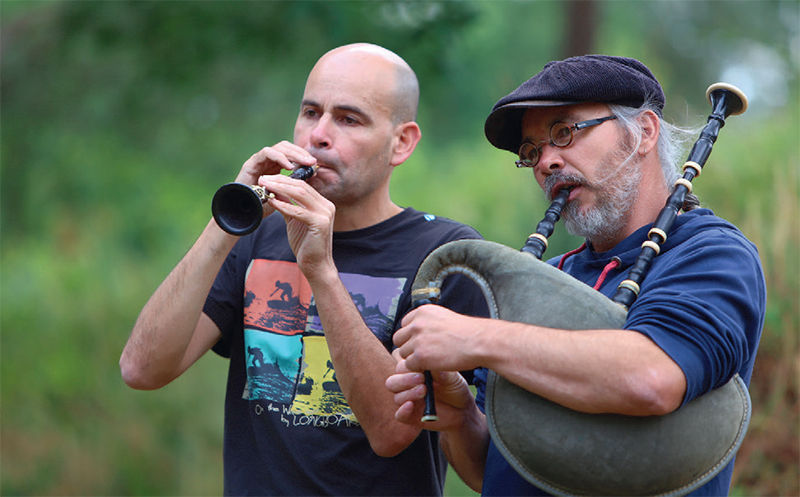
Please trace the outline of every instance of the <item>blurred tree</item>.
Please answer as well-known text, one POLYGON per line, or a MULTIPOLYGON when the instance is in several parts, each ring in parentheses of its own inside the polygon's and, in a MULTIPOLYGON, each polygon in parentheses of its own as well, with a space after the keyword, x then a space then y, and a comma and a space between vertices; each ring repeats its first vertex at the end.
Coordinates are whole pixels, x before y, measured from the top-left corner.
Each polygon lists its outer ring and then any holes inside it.
POLYGON ((294 115, 302 91, 300 74, 305 74, 324 50, 349 42, 368 40, 417 57, 417 70, 428 74, 440 71, 450 35, 474 18, 474 8, 467 3, 417 3, 299 2, 99 2, 41 3, 15 13, 13 21, 5 23, 2 32, 2 123, 4 132, 2 202, 3 227, 12 235, 46 230, 37 207, 45 203, 93 204, 110 199, 89 185, 104 176, 115 164, 72 163, 82 171, 66 170, 67 162, 54 154, 67 136, 107 133, 109 138, 141 150, 163 150, 176 171, 184 166, 201 175, 215 172, 204 159, 208 151, 186 150, 175 131, 176 120, 189 125, 191 132, 206 129, 217 121, 235 130, 242 123, 259 128, 247 135, 284 137, 292 129, 285 117, 294 115))
POLYGON ((599 21, 597 17, 598 13, 601 9, 600 0, 570 0, 565 2, 567 11, 567 25, 565 30, 565 34, 563 58, 594 53, 596 52, 596 34, 599 21))
MULTIPOLYGON (((554 59, 593 51, 641 58, 655 71, 669 98, 665 115, 680 124, 697 125, 709 113, 704 94, 707 85, 722 79, 741 87, 750 96, 750 111, 727 130, 715 156, 699 193, 756 240, 770 276, 771 308, 757 365, 765 372, 753 376, 756 408, 744 458, 747 494, 797 495, 797 446, 788 444, 783 427, 797 425, 796 364, 797 310, 797 124, 800 6, 796 0, 512 1, 121 1, 117 2, 0 0, 0 207, 2 282, 2 495, 218 494, 221 400, 212 397, 224 390, 224 375, 211 358, 169 390, 138 395, 121 385, 117 363, 123 341, 142 304, 210 218, 210 196, 256 149, 290 137, 305 75, 322 52, 345 43, 368 40, 400 53, 416 70, 422 86, 420 117, 424 140, 392 182, 397 201, 473 224, 489 239, 519 247, 546 207, 532 177, 512 167, 513 156, 487 145, 482 123, 494 103, 554 59), (746 183, 747 195, 732 195, 746 183)), ((578 245, 559 228, 547 253, 552 256, 578 245)))

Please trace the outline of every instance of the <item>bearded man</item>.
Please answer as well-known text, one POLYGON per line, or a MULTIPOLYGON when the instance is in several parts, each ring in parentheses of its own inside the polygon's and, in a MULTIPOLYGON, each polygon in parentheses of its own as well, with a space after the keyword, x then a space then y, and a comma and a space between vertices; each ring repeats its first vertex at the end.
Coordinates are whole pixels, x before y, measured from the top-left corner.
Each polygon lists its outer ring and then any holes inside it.
MULTIPOLYGON (((484 413, 485 380, 489 369, 518 386, 561 405, 580 412, 654 416, 670 413, 693 399, 727 383, 736 373, 749 384, 765 314, 766 287, 757 249, 736 227, 705 209, 690 194, 652 266, 622 328, 573 331, 507 321, 463 316, 438 306, 424 305, 408 314, 394 337, 400 359, 396 373, 385 384, 395 395, 397 420, 418 426, 426 389, 421 371, 433 370, 438 421, 423 426, 441 432, 440 442, 450 462, 467 484, 486 495, 548 495, 518 474, 491 441, 484 413), (464 379, 454 372, 476 369, 477 395, 474 399, 464 379)), ((549 200, 565 189, 571 189, 562 215, 569 231, 586 239, 584 246, 548 262, 611 298, 636 259, 652 225, 669 196, 677 177, 679 129, 663 120, 664 92, 652 72, 636 59, 592 54, 548 63, 541 72, 498 101, 485 122, 485 133, 492 146, 518 154, 517 166, 530 168, 549 200)), ((732 461, 719 474, 691 495, 728 495, 733 466, 732 461)))

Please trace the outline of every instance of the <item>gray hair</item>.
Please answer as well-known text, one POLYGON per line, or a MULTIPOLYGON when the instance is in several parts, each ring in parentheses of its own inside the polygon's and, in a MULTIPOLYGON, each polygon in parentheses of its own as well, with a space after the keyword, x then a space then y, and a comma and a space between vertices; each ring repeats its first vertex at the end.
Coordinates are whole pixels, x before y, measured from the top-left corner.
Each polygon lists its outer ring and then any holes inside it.
MULTIPOLYGON (((671 189, 676 180, 682 176, 677 167, 686 155, 690 146, 699 130, 694 128, 684 128, 672 124, 659 117, 660 130, 657 142, 657 150, 666 188, 671 189)), ((633 140, 632 153, 636 150, 641 142, 642 129, 637 118, 645 111, 650 110, 659 113, 655 104, 649 101, 637 108, 619 105, 609 105, 611 112, 616 116, 618 125, 623 128, 633 140)), ((682 210, 687 211, 700 207, 698 196, 692 193, 687 193, 682 210)))

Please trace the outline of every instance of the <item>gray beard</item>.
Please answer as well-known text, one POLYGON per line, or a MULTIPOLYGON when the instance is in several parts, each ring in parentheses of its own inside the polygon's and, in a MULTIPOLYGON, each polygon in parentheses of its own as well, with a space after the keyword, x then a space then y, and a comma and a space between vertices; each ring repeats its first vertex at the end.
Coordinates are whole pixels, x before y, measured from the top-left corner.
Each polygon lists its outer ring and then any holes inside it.
MULTIPOLYGON (((626 224, 628 213, 638 198, 638 188, 643 174, 637 160, 634 164, 621 164, 613 175, 594 184, 589 182, 583 176, 554 174, 547 178, 545 185, 548 197, 553 185, 561 181, 579 185, 596 193, 596 202, 593 208, 581 209, 580 203, 575 201, 568 203, 562 213, 567 231, 572 235, 582 237, 597 245, 617 241, 626 224)), ((602 170, 609 170, 608 162, 602 170)))

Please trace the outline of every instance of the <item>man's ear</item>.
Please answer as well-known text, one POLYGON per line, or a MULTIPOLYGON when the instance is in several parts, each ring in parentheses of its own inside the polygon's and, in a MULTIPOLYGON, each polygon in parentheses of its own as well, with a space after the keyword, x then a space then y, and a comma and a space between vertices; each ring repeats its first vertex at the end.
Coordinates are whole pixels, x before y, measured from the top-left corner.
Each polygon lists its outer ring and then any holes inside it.
POLYGON ((658 115, 649 109, 640 115, 639 118, 642 130, 642 140, 639 147, 639 154, 645 155, 653 150, 657 147, 657 143, 660 130, 660 123, 658 115))
POLYGON ((407 122, 396 126, 394 146, 392 157, 390 164, 394 166, 400 165, 410 157, 421 138, 421 131, 416 122, 407 122))

